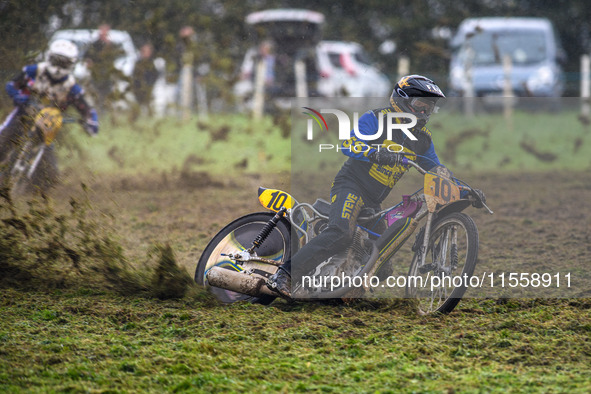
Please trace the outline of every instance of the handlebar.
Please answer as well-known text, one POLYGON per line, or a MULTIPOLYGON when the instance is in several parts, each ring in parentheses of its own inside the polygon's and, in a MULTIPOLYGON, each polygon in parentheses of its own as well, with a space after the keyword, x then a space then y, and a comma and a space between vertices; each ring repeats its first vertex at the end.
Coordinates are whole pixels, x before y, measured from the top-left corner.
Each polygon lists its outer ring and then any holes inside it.
POLYGON ((424 175, 428 172, 422 168, 419 164, 409 159, 405 156, 403 156, 402 159, 402 164, 405 165, 409 165, 413 167, 423 175, 424 175))

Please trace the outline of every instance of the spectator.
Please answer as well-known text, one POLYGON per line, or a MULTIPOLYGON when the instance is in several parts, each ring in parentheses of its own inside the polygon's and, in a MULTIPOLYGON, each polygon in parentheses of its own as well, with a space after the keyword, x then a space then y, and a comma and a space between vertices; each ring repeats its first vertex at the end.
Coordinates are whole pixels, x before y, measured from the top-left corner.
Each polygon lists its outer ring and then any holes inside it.
POLYGON ((89 47, 85 55, 85 60, 92 77, 92 83, 95 89, 97 97, 98 105, 101 110, 105 110, 105 104, 110 100, 116 99, 113 88, 115 80, 124 78, 123 74, 113 66, 116 59, 124 55, 123 49, 117 44, 112 42, 109 36, 110 29, 110 25, 106 24, 101 24, 98 28, 98 37, 89 47))
POLYGON ((132 120, 135 121, 140 114, 142 110, 146 109, 149 116, 152 116, 152 110, 151 106, 152 92, 153 87, 158 77, 158 71, 156 68, 153 57, 154 49, 151 43, 145 43, 140 49, 140 55, 138 60, 135 65, 132 87, 137 103, 137 107, 133 109, 132 120))
POLYGON ((179 30, 179 41, 177 47, 177 52, 179 79, 179 101, 183 118, 188 118, 193 113, 195 98, 201 116, 207 116, 207 101, 205 85, 202 77, 209 72, 209 65, 205 63, 198 64, 198 60, 203 60, 203 56, 199 51, 196 31, 190 26, 185 26, 179 30))
POLYGON ((275 66, 274 43, 269 40, 265 40, 258 46, 258 53, 252 57, 250 61, 243 64, 240 79, 251 79, 253 82, 256 77, 257 65, 262 60, 265 64, 265 85, 268 89, 275 83, 275 66))
POLYGON ((190 26, 183 26, 179 31, 179 41, 177 47, 179 66, 179 70, 185 65, 191 66, 193 68, 195 61, 197 41, 197 35, 194 29, 190 26))
POLYGON ((191 26, 183 26, 179 32, 179 41, 177 47, 179 66, 178 65, 179 75, 179 101, 182 111, 182 115, 185 119, 189 117, 192 111, 193 106, 195 75, 195 68, 196 46, 197 38, 196 33, 191 26))

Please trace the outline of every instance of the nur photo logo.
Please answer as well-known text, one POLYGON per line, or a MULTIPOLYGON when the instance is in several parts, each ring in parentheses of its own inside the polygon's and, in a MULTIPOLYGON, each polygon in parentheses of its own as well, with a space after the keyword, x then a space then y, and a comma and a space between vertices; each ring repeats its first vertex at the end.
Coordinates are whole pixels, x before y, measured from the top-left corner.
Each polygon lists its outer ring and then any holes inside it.
POLYGON ((307 121, 307 140, 312 141, 314 138, 314 120, 321 130, 328 130, 328 123, 322 114, 332 114, 336 116, 338 124, 338 140, 347 140, 352 137, 351 130, 358 139, 369 141, 374 141, 380 138, 386 131, 386 138, 390 140, 392 139, 393 130, 401 130, 411 140, 416 141, 417 139, 410 130, 417 124, 417 119, 415 115, 409 113, 397 112, 380 113, 378 117, 378 129, 373 135, 362 134, 359 130, 359 112, 353 112, 353 123, 348 114, 344 111, 332 108, 330 109, 321 109, 318 111, 309 107, 301 107, 311 112, 302 112, 311 117, 307 121), (409 119, 409 123, 402 123, 402 119, 409 119))

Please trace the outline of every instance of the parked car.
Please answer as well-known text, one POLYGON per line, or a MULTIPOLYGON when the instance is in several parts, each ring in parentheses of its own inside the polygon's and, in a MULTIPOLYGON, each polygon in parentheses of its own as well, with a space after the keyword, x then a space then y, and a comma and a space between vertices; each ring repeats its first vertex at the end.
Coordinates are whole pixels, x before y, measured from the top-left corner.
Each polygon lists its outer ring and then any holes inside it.
POLYGON ((449 81, 451 95, 462 96, 469 90, 469 74, 475 97, 491 98, 502 95, 505 78, 503 64, 503 58, 508 54, 512 60, 511 84, 514 95, 524 97, 560 97, 564 90, 564 79, 562 67, 564 60, 564 53, 552 23, 546 18, 517 18, 489 17, 465 19, 460 25, 456 34, 451 41, 452 52, 449 81))
POLYGON ((254 39, 255 45, 247 50, 240 68, 240 80, 234 85, 234 92, 241 108, 250 107, 254 90, 255 69, 259 58, 270 59, 267 50, 262 48, 268 41, 275 44, 271 55, 275 57, 267 63, 274 68, 268 75, 270 80, 266 86, 266 92, 278 102, 280 97, 296 97, 298 80, 294 66, 300 59, 305 65, 305 80, 308 96, 336 97, 341 96, 368 97, 381 97, 389 95, 391 87, 388 78, 371 64, 361 45, 353 42, 329 41, 321 41, 324 15, 314 11, 295 9, 275 9, 251 13, 246 18, 246 24, 251 30, 251 35, 254 39))
POLYGON ((321 41, 317 47, 317 53, 323 84, 323 95, 331 97, 339 96, 362 97, 383 97, 390 95, 392 87, 388 78, 374 66, 361 45, 354 42, 332 41, 321 41))
MULTIPOLYGON (((312 78, 317 80, 317 94, 326 97, 339 97, 343 96, 354 97, 381 97, 388 96, 391 92, 391 84, 388 78, 373 65, 361 45, 355 42, 333 41, 321 41, 314 47, 314 53, 316 65, 315 71, 319 74, 312 78)), ((234 88, 234 93, 239 97, 248 98, 253 92, 253 88, 255 61, 258 52, 256 48, 250 48, 246 53, 240 70, 241 78, 234 88)))

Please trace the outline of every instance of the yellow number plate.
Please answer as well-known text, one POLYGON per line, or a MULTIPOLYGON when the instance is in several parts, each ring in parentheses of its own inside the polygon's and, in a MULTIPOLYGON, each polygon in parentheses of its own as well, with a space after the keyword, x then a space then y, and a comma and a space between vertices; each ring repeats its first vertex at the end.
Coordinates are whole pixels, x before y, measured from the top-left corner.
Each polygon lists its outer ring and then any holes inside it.
POLYGON ((277 189, 273 189, 259 188, 258 194, 259 200, 262 205, 266 208, 271 210, 277 212, 283 207, 290 209, 295 205, 295 200, 287 193, 277 189))
POLYGON ((61 112, 58 108, 50 107, 45 107, 38 113, 35 120, 35 124, 37 128, 41 130, 44 136, 45 141, 46 145, 50 145, 52 143, 61 127, 62 127, 63 119, 61 112))
POLYGON ((460 192, 459 188, 452 180, 433 174, 426 174, 424 178, 424 192, 428 210, 432 212, 436 210, 438 205, 444 205, 454 201, 459 200, 460 192))

